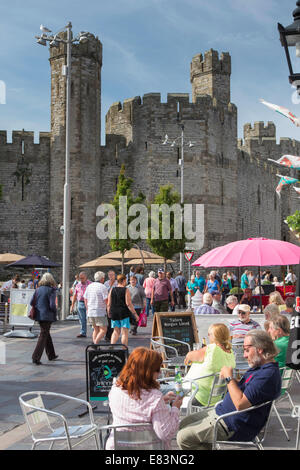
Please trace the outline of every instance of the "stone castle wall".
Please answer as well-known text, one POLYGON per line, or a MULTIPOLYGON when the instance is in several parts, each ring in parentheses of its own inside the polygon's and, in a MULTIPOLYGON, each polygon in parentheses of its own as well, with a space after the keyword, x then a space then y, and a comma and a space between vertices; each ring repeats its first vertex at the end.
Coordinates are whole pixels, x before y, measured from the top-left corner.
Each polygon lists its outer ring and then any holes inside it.
POLYGON ((7 136, 5 131, 0 131, 0 183, 3 188, 3 196, 0 202, 0 252, 14 252, 24 254, 38 253, 47 256, 49 248, 48 239, 50 221, 49 216, 50 186, 50 135, 46 133, 40 133, 38 145, 34 143, 33 132, 13 131, 11 143, 7 143, 7 136), (26 174, 29 180, 27 185, 25 179, 26 174), (22 168, 24 178, 22 183, 22 168), (18 172, 19 177, 14 173, 18 172))
MULTIPOLYGON (((289 232, 282 220, 296 209, 297 196, 291 188, 283 188, 281 201, 274 192, 279 180, 275 173, 291 175, 290 171, 269 162, 268 158, 277 159, 285 153, 300 155, 300 142, 282 138, 277 145, 275 124, 258 122, 244 125, 244 140, 237 140, 237 107, 230 102, 231 57, 228 53, 219 54, 212 50, 194 57, 191 64, 192 102, 186 93, 169 93, 166 102, 162 102, 160 93, 149 93, 112 104, 106 116, 106 146, 100 146, 100 133, 102 44, 93 36, 90 43, 74 46, 72 51, 71 124, 71 238, 71 260, 72 272, 82 263, 108 251, 110 243, 99 241, 96 236, 96 209, 99 204, 111 201, 115 193, 121 165, 125 164, 127 176, 134 178, 133 191, 136 195, 141 190, 151 202, 160 186, 170 182, 180 194, 180 146, 181 126, 184 125, 184 202, 205 205, 205 237, 203 249, 196 250, 196 256, 215 247, 238 239, 256 236, 289 239, 289 232), (162 145, 166 135, 174 145, 162 145), (195 146, 189 148, 190 140, 195 146)), ((47 255, 55 261, 62 262, 62 237, 59 230, 63 222, 63 197, 65 154, 65 78, 62 73, 62 67, 66 62, 66 49, 62 46, 50 49, 51 87, 51 133, 40 133, 40 144, 34 144, 32 132, 13 131, 13 143, 7 143, 5 131, 0 131, 0 182, 3 186, 3 198, 0 202, 0 228, 1 252, 11 251, 27 254, 34 252, 47 255), (22 187, 22 181, 13 175, 18 169, 33 170, 28 184, 22 187)))

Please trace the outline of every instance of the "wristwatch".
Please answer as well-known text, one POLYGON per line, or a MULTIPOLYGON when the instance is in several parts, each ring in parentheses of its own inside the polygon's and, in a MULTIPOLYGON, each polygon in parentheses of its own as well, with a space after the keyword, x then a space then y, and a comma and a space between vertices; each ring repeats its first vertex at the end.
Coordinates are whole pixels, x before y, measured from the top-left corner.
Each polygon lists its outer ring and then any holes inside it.
POLYGON ((228 385, 232 379, 233 381, 233 377, 229 377, 231 376, 227 377, 226 376, 225 380, 228 385))

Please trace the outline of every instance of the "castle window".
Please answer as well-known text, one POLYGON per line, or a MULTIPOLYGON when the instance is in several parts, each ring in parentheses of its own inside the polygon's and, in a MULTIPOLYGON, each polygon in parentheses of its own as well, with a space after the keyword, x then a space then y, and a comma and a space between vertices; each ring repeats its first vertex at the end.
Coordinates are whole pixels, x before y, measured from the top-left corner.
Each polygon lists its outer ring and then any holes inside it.
POLYGON ((21 154, 24 155, 25 153, 25 144, 23 139, 21 142, 21 154))
POLYGON ((74 83, 72 80, 71 85, 71 98, 75 97, 74 96, 74 83))
POLYGON ((145 145, 145 149, 146 151, 148 147, 147 142, 146 140, 145 145))
POLYGON ((261 203, 261 197, 260 186, 259 184, 257 191, 257 204, 260 205, 261 203))
POLYGON ((275 193, 274 198, 274 210, 277 210, 277 196, 275 193))

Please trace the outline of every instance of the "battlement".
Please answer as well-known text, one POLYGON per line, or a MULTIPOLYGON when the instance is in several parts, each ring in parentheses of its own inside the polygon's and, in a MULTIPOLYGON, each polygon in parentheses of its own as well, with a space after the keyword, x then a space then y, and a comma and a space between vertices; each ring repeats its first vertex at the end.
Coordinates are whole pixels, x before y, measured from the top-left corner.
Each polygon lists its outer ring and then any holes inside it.
POLYGON ((202 53, 198 54, 194 56, 191 63, 190 70, 191 81, 192 83, 195 77, 201 75, 208 73, 214 73, 227 75, 231 75, 231 57, 229 53, 221 53, 220 58, 218 51, 211 49, 204 53, 204 58, 202 53))
POLYGON ((244 138, 246 139, 257 138, 274 138, 276 141, 276 127, 274 123, 269 121, 265 127, 265 125, 263 121, 256 121, 258 122, 254 122, 253 128, 250 123, 245 124, 244 127, 244 138))
POLYGON ((23 142, 27 145, 37 146, 46 141, 50 142, 51 133, 47 132, 41 132, 38 134, 39 138, 38 143, 34 143, 34 132, 30 131, 18 130, 12 130, 12 142, 8 142, 7 135, 7 131, 3 130, 0 130, 0 145, 7 145, 20 146, 23 142))
MULTIPOLYGON (((89 36, 88 35, 89 40, 87 42, 74 44, 72 46, 72 58, 81 57, 88 57, 94 59, 102 65, 102 44, 99 39, 99 38, 88 32, 89 36)), ((67 52, 67 45, 63 43, 59 43, 57 47, 49 47, 50 55, 50 62, 61 57, 66 56, 67 52)), ((60 33, 60 38, 66 39, 67 32, 60 33)))
MULTIPOLYGON (((195 102, 190 102, 190 95, 187 93, 167 93, 167 102, 161 102, 161 93, 146 93, 142 98, 139 96, 124 100, 124 103, 116 102, 111 105, 106 116, 106 124, 110 121, 126 122, 131 125, 136 117, 137 119, 143 114, 154 110, 160 118, 165 117, 169 119, 177 119, 179 113, 182 118, 187 117, 197 119, 204 118, 209 109, 216 108, 221 105, 223 107, 224 105, 210 95, 205 95, 197 96, 195 102)), ((237 107, 229 102, 227 106, 228 115, 235 114, 237 107)))

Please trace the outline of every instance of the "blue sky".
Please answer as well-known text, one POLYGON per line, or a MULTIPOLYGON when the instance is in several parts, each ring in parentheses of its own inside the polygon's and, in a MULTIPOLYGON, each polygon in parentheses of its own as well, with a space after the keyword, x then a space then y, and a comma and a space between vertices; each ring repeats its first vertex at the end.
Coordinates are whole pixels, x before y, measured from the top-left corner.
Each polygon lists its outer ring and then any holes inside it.
POLYGON ((89 31, 99 37, 103 45, 102 90, 102 145, 104 132, 104 117, 110 105, 114 102, 151 92, 160 92, 164 102, 169 92, 192 93, 189 78, 190 63, 193 56, 212 48, 222 52, 230 52, 232 59, 231 100, 238 106, 238 121, 239 137, 243 137, 243 125, 248 122, 261 121, 274 121, 277 128, 277 137, 290 137, 300 140, 300 130, 287 120, 259 103, 259 98, 287 107, 300 117, 300 104, 293 103, 292 99, 294 91, 288 82, 288 69, 277 31, 277 21, 286 26, 292 22, 292 12, 297 4, 295 0, 103 0, 55 0, 44 2, 33 0, 2 0, 0 7, 0 79, 6 83, 7 90, 6 105, 0 105, 0 129, 9 131, 21 129, 38 132, 50 130, 50 69, 48 60, 49 54, 47 49, 36 44, 34 35, 39 33, 39 26, 42 22, 55 32, 71 20, 74 32, 89 31))

